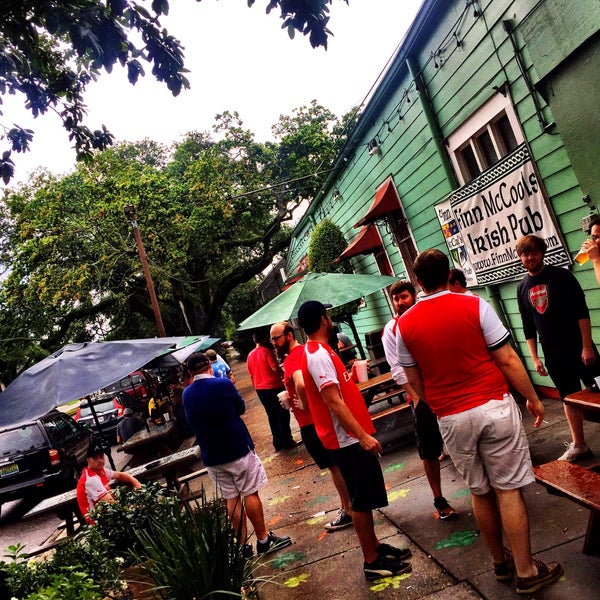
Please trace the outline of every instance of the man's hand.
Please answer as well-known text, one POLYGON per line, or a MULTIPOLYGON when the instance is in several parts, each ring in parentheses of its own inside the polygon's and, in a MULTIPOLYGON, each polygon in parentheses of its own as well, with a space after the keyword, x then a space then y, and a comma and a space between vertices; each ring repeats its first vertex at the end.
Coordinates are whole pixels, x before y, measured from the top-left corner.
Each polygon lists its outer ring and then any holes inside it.
POLYGON ((581 250, 587 253, 590 259, 600 258, 600 250, 597 245, 592 239, 589 239, 584 241, 581 247, 581 250))
POLYGON ((581 358, 584 365, 588 366, 594 364, 596 361, 596 356, 593 348, 584 347, 582 351, 581 358))
POLYGON ((542 362, 539 358, 534 358, 533 361, 534 367, 537 373, 541 376, 547 376, 548 374, 547 370, 542 362))
POLYGON ((535 420, 534 427, 538 427, 542 424, 545 412, 545 409, 541 401, 537 397, 532 400, 527 399, 526 405, 527 409, 531 415, 535 420))
POLYGON ((361 446, 365 451, 370 452, 377 454, 381 453, 382 447, 380 443, 377 439, 370 435, 366 434, 366 435, 362 437, 359 441, 361 446))

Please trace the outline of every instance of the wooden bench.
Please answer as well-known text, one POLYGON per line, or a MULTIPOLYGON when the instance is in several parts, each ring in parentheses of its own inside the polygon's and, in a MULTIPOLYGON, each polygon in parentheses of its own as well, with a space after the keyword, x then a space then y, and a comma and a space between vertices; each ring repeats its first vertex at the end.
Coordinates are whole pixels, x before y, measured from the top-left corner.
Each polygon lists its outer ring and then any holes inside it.
POLYGON ((373 422, 390 416, 395 415, 406 410, 410 410, 410 404, 405 402, 405 403, 394 405, 377 412, 371 413, 371 418, 373 422))
POLYGON ((589 509, 590 513, 582 553, 590 555, 600 555, 600 474, 588 468, 565 461, 554 461, 534 467, 535 480, 545 487, 551 493, 566 497, 583 507, 589 509))

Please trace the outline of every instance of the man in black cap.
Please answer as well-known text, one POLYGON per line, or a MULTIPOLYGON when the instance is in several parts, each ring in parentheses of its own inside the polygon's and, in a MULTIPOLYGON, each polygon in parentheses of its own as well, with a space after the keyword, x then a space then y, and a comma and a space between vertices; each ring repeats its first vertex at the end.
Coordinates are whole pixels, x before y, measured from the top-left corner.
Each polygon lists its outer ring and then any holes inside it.
POLYGON ((214 377, 210 360, 205 353, 194 353, 187 359, 187 365, 194 381, 183 390, 183 405, 188 422, 195 434, 197 443, 200 447, 203 461, 209 475, 227 504, 228 513, 234 529, 244 545, 243 552, 247 559, 253 555, 252 545, 247 544, 246 513, 252 524, 257 540, 257 554, 263 555, 291 545, 291 539, 287 536, 278 536, 266 529, 262 502, 258 492, 268 481, 262 462, 254 451, 254 443, 241 416, 245 411, 245 402, 230 379, 214 377))
POLYGON ((87 452, 87 466, 83 470, 76 489, 77 499, 81 513, 88 524, 94 524, 89 515, 89 511, 95 508, 99 502, 115 502, 109 483, 112 479, 130 485, 135 489, 141 488, 141 483, 136 478, 125 472, 112 470, 105 467, 104 449, 98 443, 92 443, 87 452))
POLYGON ((409 548, 400 549, 379 541, 374 531, 373 510, 388 505, 387 495, 378 456, 382 449, 380 442, 373 435, 375 429, 360 391, 347 372, 341 360, 328 343, 333 330, 333 324, 326 310, 327 306, 317 301, 307 301, 299 308, 298 319, 308 338, 302 363, 302 373, 310 411, 313 418, 318 436, 339 469, 346 484, 352 505, 353 522, 362 550, 364 561, 364 574, 367 579, 395 576, 411 570, 411 564, 404 561, 412 555, 409 548))

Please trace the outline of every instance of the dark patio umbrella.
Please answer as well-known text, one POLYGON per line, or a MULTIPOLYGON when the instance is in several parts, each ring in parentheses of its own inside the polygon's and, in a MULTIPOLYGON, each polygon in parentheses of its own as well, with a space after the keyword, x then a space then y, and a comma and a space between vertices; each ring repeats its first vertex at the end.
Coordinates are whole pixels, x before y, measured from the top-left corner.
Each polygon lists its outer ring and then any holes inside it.
POLYGON ((93 393, 138 369, 168 349, 176 347, 178 338, 157 338, 150 340, 138 340, 111 342, 90 342, 67 345, 22 373, 0 395, 0 426, 12 425, 35 418, 58 406, 93 393))

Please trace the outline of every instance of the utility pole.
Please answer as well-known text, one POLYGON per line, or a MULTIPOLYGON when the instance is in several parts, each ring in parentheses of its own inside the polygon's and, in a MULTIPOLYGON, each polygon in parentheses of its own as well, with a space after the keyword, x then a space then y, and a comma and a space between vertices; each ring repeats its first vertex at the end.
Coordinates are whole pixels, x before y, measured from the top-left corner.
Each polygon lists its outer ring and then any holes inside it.
POLYGON ((166 337, 166 333, 164 327, 149 267, 147 258, 141 237, 137 220, 135 209, 134 205, 126 205, 124 208, 125 215, 130 222, 133 230, 136 243, 146 281, 147 286, 151 302, 155 317, 157 329, 159 337, 166 337))

